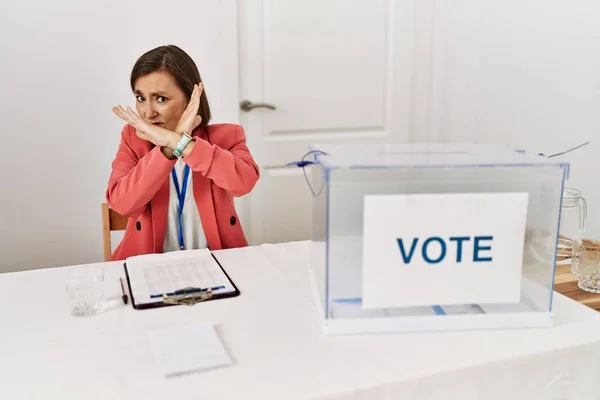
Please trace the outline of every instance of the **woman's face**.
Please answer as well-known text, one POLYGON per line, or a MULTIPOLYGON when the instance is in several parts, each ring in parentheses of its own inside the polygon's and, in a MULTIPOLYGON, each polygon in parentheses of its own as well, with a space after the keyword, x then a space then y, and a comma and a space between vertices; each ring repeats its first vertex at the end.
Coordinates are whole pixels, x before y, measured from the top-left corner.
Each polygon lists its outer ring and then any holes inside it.
POLYGON ((175 130, 181 116, 187 106, 188 99, 169 73, 165 72, 155 72, 136 79, 134 87, 134 94, 136 97, 136 108, 138 115, 151 124, 157 125, 170 130, 175 130))

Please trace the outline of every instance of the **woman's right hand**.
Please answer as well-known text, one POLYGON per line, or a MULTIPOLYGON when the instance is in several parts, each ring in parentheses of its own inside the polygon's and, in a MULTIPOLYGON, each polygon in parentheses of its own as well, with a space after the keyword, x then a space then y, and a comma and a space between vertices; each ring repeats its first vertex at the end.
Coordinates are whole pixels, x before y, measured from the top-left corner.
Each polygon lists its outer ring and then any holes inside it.
POLYGON ((129 107, 124 110, 121 106, 113 107, 113 112, 136 130, 136 134, 139 138, 150 142, 159 147, 167 147, 172 141, 174 133, 168 130, 151 124, 145 121, 141 118, 129 107))
POLYGON ((194 88, 189 102, 186 108, 179 121, 175 131, 180 134, 184 132, 190 135, 195 128, 199 126, 202 121, 201 117, 198 113, 200 103, 200 99, 203 89, 203 84, 201 81, 198 85, 194 85, 194 88))

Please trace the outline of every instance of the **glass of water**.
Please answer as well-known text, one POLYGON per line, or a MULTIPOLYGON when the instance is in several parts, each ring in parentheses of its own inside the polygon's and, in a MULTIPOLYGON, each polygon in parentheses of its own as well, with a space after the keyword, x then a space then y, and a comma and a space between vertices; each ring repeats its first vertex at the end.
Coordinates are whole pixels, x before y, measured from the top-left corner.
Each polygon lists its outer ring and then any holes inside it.
POLYGON ((577 249, 578 269, 578 287, 585 291, 595 293, 600 293, 600 242, 593 240, 584 239, 577 249))
POLYGON ((104 285, 104 274, 102 268, 95 266, 82 266, 74 268, 69 275, 67 283, 67 292, 69 305, 72 315, 77 316, 90 316, 98 314, 103 311, 105 302, 104 285))

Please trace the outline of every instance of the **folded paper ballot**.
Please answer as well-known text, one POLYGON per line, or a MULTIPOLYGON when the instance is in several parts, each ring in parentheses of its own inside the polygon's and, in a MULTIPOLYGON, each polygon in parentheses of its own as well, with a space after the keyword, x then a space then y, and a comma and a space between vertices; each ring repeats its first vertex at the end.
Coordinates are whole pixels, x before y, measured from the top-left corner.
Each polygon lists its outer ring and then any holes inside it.
POLYGON ((167 378, 185 374, 210 370, 216 368, 232 365, 232 361, 222 344, 212 324, 205 322, 190 325, 153 330, 148 332, 148 339, 156 360, 167 378))

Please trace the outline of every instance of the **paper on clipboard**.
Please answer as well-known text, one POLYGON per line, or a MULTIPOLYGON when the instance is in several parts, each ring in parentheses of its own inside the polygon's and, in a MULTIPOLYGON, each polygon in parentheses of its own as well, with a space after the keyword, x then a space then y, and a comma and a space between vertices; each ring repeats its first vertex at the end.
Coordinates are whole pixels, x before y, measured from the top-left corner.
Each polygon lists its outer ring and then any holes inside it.
POLYGON ((132 295, 138 305, 158 303, 163 301, 163 294, 170 295, 185 288, 211 289, 212 293, 216 295, 235 292, 235 287, 213 257, 208 248, 198 250, 190 250, 178 251, 160 254, 152 254, 130 257, 126 261, 132 295))

